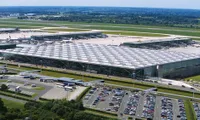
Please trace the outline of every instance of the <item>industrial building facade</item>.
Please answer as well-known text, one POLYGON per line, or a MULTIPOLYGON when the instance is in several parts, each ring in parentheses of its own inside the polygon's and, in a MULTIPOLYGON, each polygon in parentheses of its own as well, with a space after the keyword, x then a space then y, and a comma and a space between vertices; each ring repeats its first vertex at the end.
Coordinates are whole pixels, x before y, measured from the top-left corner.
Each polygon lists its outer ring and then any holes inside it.
POLYGON ((71 43, 59 43, 61 44, 56 44, 44 46, 37 46, 20 48, 1 50, 0 51, 6 59, 13 60, 18 62, 35 64, 37 65, 50 66, 67 69, 71 69, 90 72, 99 74, 103 74, 110 75, 137 78, 151 77, 155 77, 160 76, 158 77, 173 78, 180 78, 193 75, 200 73, 200 56, 194 54, 190 54, 180 53, 158 50, 151 50, 134 48, 114 46, 99 45, 95 44, 71 43))
POLYGON ((90 31, 88 32, 82 32, 66 33, 58 33, 52 34, 54 33, 47 35, 37 35, 31 36, 31 39, 36 40, 41 40, 39 41, 44 40, 42 41, 47 40, 54 40, 52 41, 59 40, 63 40, 72 39, 70 38, 75 39, 81 39, 96 38, 104 38, 108 36, 100 32, 94 31, 90 31))
POLYGON ((160 49, 173 47, 186 46, 190 44, 192 44, 195 42, 190 38, 181 37, 179 38, 168 38, 153 40, 140 41, 134 42, 125 42, 121 45, 123 46, 127 46, 135 48, 153 49, 160 49))

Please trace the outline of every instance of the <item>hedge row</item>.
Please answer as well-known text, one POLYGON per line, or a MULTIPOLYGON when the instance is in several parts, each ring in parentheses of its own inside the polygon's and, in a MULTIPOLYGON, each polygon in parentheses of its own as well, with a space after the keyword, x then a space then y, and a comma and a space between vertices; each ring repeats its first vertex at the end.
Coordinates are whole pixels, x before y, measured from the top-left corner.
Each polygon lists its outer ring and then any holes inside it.
POLYGON ((0 73, 0 75, 16 75, 18 73, 0 73))
POLYGON ((82 100, 82 99, 91 88, 92 87, 87 87, 76 99, 76 101, 78 101, 82 100))
POLYGON ((104 111, 103 111, 96 109, 89 108, 85 108, 85 110, 87 110, 97 112, 104 114, 106 114, 110 115, 114 117, 115 117, 119 116, 115 113, 104 111))
POLYGON ((52 101, 54 99, 48 99, 40 97, 39 100, 46 101, 52 101))
POLYGON ((107 119, 112 120, 120 120, 118 118, 114 118, 117 116, 113 116, 113 118, 112 118, 108 116, 104 116, 92 113, 86 112, 84 112, 93 116, 95 116, 99 118, 101 118, 101 120, 107 119))
POLYGON ((37 101, 27 98, 18 96, 16 95, 11 95, 4 92, 0 92, 0 94, 6 96, 18 99, 26 101, 34 102, 38 102, 37 101))
POLYGON ((32 97, 32 95, 30 95, 18 92, 8 90, 4 92, 7 92, 12 93, 24 96, 28 97, 32 97))

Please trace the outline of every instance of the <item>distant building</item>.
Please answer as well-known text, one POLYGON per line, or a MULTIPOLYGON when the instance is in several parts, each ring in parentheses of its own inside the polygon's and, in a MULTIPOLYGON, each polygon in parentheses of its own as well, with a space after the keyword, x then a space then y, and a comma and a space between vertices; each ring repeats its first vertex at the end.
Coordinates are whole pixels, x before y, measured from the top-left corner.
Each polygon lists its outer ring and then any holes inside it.
POLYGON ((96 38, 103 38, 108 36, 100 32, 92 31, 88 31, 90 32, 81 32, 65 33, 58 33, 52 34, 54 33, 47 35, 37 35, 31 36, 31 39, 36 40, 43 40, 45 41, 49 40, 47 41, 54 40, 64 40, 77 39, 81 39, 96 38))
POLYGON ((0 44, 0 49, 11 49, 16 48, 16 44, 0 44))
POLYGON ((0 33, 9 33, 18 32, 19 30, 19 28, 1 28, 0 31, 0 33))
POLYGON ((125 42, 122 44, 120 45, 125 46, 127 46, 135 48, 139 48, 152 49, 162 49, 168 47, 178 47, 182 45, 184 46, 185 45, 193 43, 192 39, 191 38, 181 37, 177 37, 175 38, 168 38, 148 40, 143 41, 131 42, 125 42))

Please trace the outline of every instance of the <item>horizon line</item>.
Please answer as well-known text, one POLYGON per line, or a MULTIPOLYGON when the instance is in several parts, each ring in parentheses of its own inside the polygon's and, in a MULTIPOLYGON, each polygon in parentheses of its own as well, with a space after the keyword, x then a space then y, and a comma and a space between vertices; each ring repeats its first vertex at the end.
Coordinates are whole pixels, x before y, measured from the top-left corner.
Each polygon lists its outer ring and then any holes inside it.
POLYGON ((156 9, 178 9, 182 10, 180 9, 185 10, 200 10, 200 8, 177 8, 163 7, 138 7, 124 6, 61 6, 63 5, 59 6, 41 6, 43 5, 39 6, 41 5, 29 6, 22 6, 20 5, 6 6, 7 5, 3 6, 0 5, 0 7, 100 7, 115 8, 141 8, 156 9))

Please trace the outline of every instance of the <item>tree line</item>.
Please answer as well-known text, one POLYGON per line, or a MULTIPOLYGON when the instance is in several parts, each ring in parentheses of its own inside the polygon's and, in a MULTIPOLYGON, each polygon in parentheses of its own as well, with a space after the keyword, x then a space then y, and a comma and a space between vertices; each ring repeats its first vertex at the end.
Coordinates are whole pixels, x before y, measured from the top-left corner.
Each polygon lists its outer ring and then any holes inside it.
MULTIPOLYGON (((145 25, 154 25, 169 26, 190 27, 194 27, 198 28, 200 23, 200 10, 175 9, 170 9, 148 8, 131 8, 109 7, 59 7, 49 7, 41 9, 40 13, 39 14, 37 10, 35 10, 36 15, 35 18, 37 19, 46 20, 63 21, 76 22, 97 23, 105 23, 120 24, 124 24, 145 25), (54 13, 49 14, 50 11, 54 13), (42 13, 45 16, 41 16, 42 13)), ((30 17, 24 16, 23 15, 18 18, 21 19, 27 19, 30 17)), ((32 13, 34 10, 34 8, 32 8, 32 13)))
POLYGON ((81 101, 77 101, 71 100, 73 101, 59 100, 54 100, 46 102, 28 102, 24 105, 24 109, 11 109, 6 107, 1 99, 0 100, 0 120, 61 120, 59 119, 68 120, 114 120, 106 117, 100 116, 99 116, 84 112, 85 109, 81 101))

